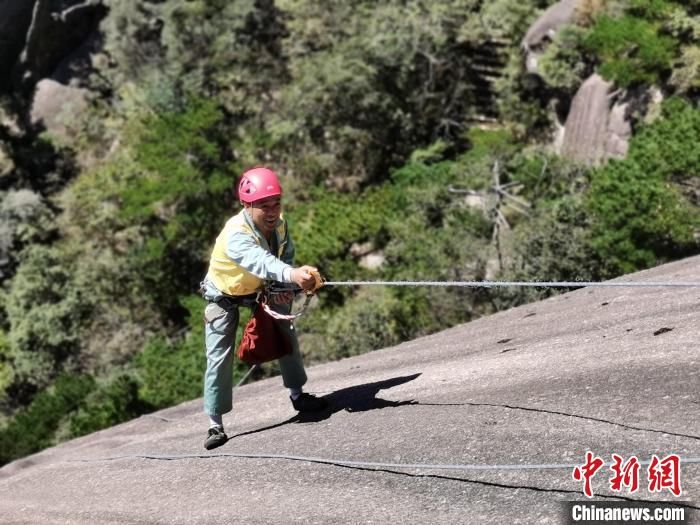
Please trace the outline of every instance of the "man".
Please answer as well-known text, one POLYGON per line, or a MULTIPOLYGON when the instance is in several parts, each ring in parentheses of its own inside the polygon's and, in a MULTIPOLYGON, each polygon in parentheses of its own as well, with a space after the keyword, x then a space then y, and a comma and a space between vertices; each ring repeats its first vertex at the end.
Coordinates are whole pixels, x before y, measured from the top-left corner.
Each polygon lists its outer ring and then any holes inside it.
MULTIPOLYGON (((312 273, 317 269, 310 266, 293 267, 294 246, 287 230, 287 224, 281 214, 282 189, 276 174, 268 168, 260 167, 246 171, 240 179, 238 191, 243 210, 228 221, 217 238, 211 256, 207 275, 202 284, 203 297, 209 301, 205 309, 205 337, 207 364, 204 380, 204 410, 209 415, 210 425, 205 443, 205 449, 213 449, 227 442, 221 415, 232 410, 232 379, 234 343, 239 319, 239 306, 254 306, 257 293, 266 281, 294 284, 305 290, 313 289, 316 281, 312 273)), ((300 412, 321 411, 327 406, 324 400, 303 392, 302 388, 307 379, 293 326, 290 321, 276 321, 287 336, 293 351, 278 360, 284 384, 290 391, 290 398, 295 409, 300 412)), ((282 313, 290 313, 293 292, 278 295, 272 308, 282 313)))

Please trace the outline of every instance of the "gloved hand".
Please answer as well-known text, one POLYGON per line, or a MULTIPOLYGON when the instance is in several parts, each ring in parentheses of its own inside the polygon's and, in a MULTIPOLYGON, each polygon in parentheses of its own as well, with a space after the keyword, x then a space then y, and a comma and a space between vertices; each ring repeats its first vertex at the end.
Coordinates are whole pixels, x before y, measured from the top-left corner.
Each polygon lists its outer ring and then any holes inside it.
POLYGON ((292 281, 304 290, 313 290, 316 285, 316 279, 311 272, 318 272, 316 267, 305 265, 291 270, 291 277, 292 281))

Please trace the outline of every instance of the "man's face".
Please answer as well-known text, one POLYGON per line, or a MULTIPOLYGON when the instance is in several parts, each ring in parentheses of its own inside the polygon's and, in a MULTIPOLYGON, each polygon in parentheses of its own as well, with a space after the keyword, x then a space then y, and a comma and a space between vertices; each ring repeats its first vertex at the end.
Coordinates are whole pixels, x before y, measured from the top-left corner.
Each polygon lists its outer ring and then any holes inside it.
POLYGON ((251 204, 247 204, 246 206, 256 227, 266 236, 273 232, 280 217, 281 211, 281 200, 280 196, 274 196, 256 201, 251 204))

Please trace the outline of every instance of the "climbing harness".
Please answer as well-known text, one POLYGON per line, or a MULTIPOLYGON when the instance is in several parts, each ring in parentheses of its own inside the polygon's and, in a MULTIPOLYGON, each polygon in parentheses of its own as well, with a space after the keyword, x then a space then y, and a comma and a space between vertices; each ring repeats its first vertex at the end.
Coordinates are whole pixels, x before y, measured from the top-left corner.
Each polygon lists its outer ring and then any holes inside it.
POLYGON ((318 271, 312 271, 311 274, 315 279, 315 284, 313 289, 305 290, 306 298, 300 310, 294 314, 282 314, 273 310, 269 305, 270 300, 275 296, 287 293, 294 293, 300 290, 299 288, 279 287, 272 285, 266 286, 264 290, 260 293, 258 301, 265 312, 275 319, 282 320, 293 320, 303 315, 311 301, 317 290, 321 288, 325 282, 318 271))

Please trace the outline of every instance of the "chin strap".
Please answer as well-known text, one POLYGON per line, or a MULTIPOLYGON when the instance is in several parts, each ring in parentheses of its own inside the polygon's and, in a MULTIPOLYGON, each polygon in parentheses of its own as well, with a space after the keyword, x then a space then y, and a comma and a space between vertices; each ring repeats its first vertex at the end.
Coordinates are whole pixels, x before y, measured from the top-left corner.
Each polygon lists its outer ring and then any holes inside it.
POLYGON ((271 297, 277 295, 284 293, 297 292, 298 290, 288 288, 268 286, 261 293, 259 297, 259 302, 265 312, 275 319, 282 320, 293 320, 303 315, 316 291, 320 289, 325 283, 325 281, 318 271, 314 271, 310 274, 315 278, 315 283, 313 289, 305 290, 306 298, 300 310, 294 314, 281 314, 273 310, 268 304, 271 297))

